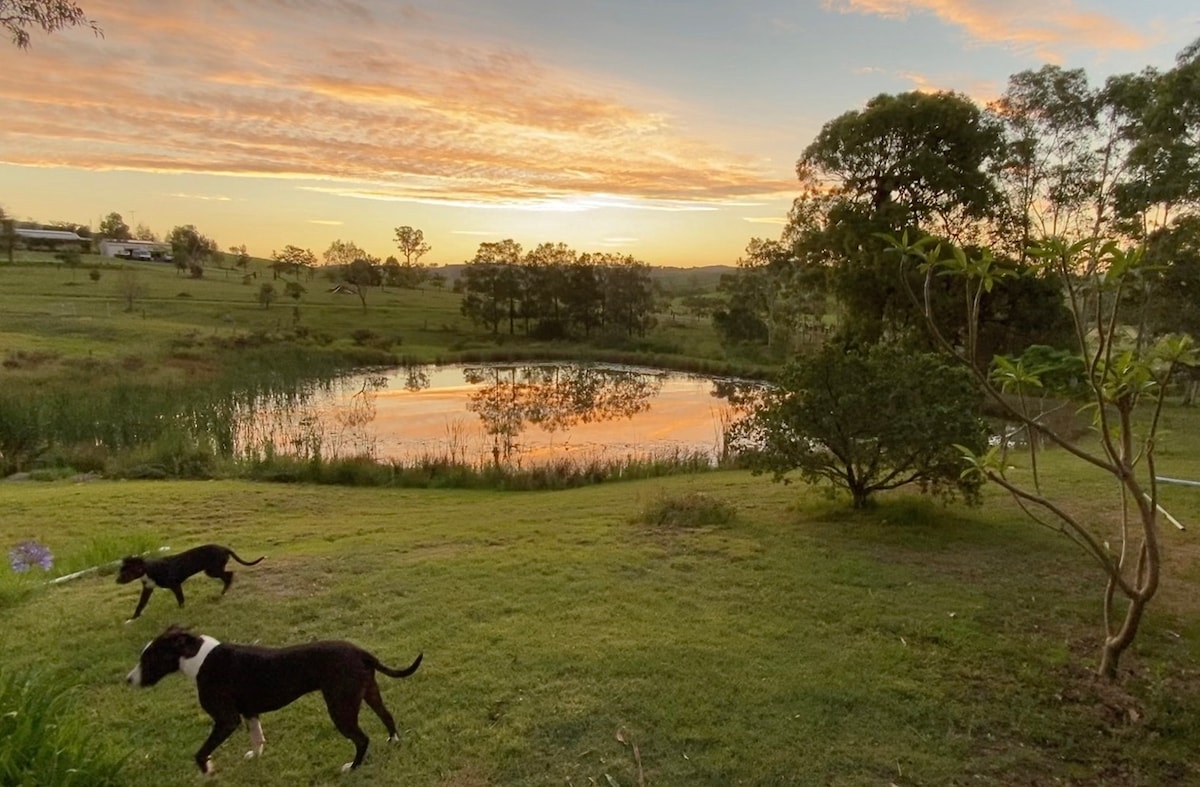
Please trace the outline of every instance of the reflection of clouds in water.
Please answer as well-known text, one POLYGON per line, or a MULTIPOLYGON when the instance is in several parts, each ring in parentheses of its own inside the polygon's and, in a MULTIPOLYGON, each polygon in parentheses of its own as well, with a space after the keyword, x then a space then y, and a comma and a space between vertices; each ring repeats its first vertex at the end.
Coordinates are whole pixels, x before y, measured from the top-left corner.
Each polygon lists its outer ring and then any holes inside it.
MULTIPOLYGON (((367 391, 375 418, 359 427, 370 431, 375 458, 405 462, 425 458, 447 458, 475 463, 501 456, 523 464, 565 458, 581 461, 696 453, 716 456, 722 445, 723 413, 730 405, 716 393, 712 379, 655 370, 545 364, 524 366, 423 367, 418 384, 413 386, 413 369, 395 371, 375 391, 367 391)), ((331 413, 342 412, 363 389, 352 379, 328 393, 320 410, 331 413)))

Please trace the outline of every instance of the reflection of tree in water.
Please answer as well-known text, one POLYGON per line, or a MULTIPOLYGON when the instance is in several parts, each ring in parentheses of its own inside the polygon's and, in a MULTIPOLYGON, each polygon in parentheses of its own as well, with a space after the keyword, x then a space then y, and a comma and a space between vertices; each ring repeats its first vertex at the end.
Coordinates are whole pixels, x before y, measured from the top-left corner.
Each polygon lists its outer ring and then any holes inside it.
POLYGON ((411 365, 405 367, 403 371, 404 389, 410 392, 416 392, 430 388, 431 382, 428 366, 421 366, 411 365))
POLYGON ((238 399, 238 447, 248 454, 271 451, 275 448, 288 448, 292 455, 304 458, 330 458, 349 455, 374 456, 376 437, 370 426, 375 422, 377 392, 388 386, 388 378, 382 375, 366 375, 361 377, 347 377, 304 381, 298 384, 259 388, 238 399), (348 386, 357 383, 357 391, 348 386))
POLYGON ((464 367, 464 379, 469 383, 482 386, 469 395, 467 409, 478 414, 487 433, 493 436, 493 456, 496 461, 511 456, 518 436, 529 425, 535 425, 551 433, 579 424, 627 418, 650 409, 650 399, 661 390, 663 379, 661 375, 616 368, 543 365, 520 367, 464 367))
POLYGON ((370 456, 374 454, 375 441, 373 436, 367 434, 363 429, 375 420, 377 392, 388 386, 388 377, 381 375, 367 375, 362 378, 361 388, 351 396, 345 406, 335 411, 334 418, 340 429, 334 448, 335 455, 340 453, 341 440, 347 438, 358 446, 357 454, 370 456))
POLYGON ((723 399, 736 411, 744 411, 753 407, 760 403, 765 390, 764 383, 757 381, 734 379, 714 379, 713 384, 712 397, 723 399))

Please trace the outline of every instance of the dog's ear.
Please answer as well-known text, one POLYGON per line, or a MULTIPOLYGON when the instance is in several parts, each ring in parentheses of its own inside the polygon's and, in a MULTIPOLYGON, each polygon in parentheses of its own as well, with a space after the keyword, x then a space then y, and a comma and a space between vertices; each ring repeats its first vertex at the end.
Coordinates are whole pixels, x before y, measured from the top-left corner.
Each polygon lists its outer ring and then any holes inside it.
POLYGON ((175 624, 171 624, 161 638, 169 640, 177 653, 184 657, 193 657, 198 653, 202 643, 201 638, 191 632, 188 628, 175 624))

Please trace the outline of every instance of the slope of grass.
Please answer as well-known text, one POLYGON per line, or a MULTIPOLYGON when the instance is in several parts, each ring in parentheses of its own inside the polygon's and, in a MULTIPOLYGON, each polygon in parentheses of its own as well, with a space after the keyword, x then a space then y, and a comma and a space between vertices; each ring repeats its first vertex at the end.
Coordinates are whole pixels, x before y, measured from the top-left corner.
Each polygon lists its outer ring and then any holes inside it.
MULTIPOLYGON (((1118 690, 1089 679, 1097 650, 1100 586, 1096 570, 1064 539, 1027 523, 1007 500, 992 493, 981 510, 937 507, 897 494, 869 513, 852 513, 799 486, 776 485, 743 473, 725 472, 546 493, 448 492, 261 485, 241 482, 113 482, 0 484, 0 544, 38 538, 64 559, 110 536, 181 548, 216 540, 266 562, 238 570, 233 590, 220 599, 218 583, 199 576, 188 583, 184 610, 159 592, 140 621, 124 626, 138 592, 100 575, 26 593, 4 608, 3 669, 47 669, 77 687, 106 747, 129 751, 128 783, 195 784, 192 756, 209 727, 186 677, 176 676, 138 691, 121 683, 145 641, 175 621, 228 641, 284 645, 319 638, 350 638, 397 666, 424 652, 422 669, 405 681, 382 680, 383 695, 402 728, 403 743, 389 747, 378 719, 363 709, 372 748, 360 772, 338 776, 352 749, 333 729, 317 696, 263 717, 268 749, 262 760, 244 761, 249 738, 243 730, 217 751, 216 766, 229 784, 583 785, 596 784, 1158 784, 1196 782, 1200 728, 1190 710, 1198 702, 1195 550, 1189 532, 1163 531, 1171 561, 1170 587, 1147 621, 1118 690)), ((1107 489, 1104 481, 1047 455, 1085 506, 1107 489)), ((1182 520, 1200 524, 1200 491, 1176 487, 1167 504, 1182 520)))

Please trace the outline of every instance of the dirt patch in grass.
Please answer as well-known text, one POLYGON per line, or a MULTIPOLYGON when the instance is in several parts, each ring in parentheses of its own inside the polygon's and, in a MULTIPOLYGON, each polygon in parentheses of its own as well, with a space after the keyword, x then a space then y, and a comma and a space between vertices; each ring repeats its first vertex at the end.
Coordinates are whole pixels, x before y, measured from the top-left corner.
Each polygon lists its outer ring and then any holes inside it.
POLYGON ((335 561, 331 559, 313 558, 270 558, 252 569, 255 572, 254 580, 257 592, 271 599, 291 599, 313 597, 327 592, 332 584, 332 579, 336 571, 335 561))
POLYGON ((480 768, 473 766, 465 766, 441 778, 437 783, 438 787, 487 787, 493 783, 480 768))

